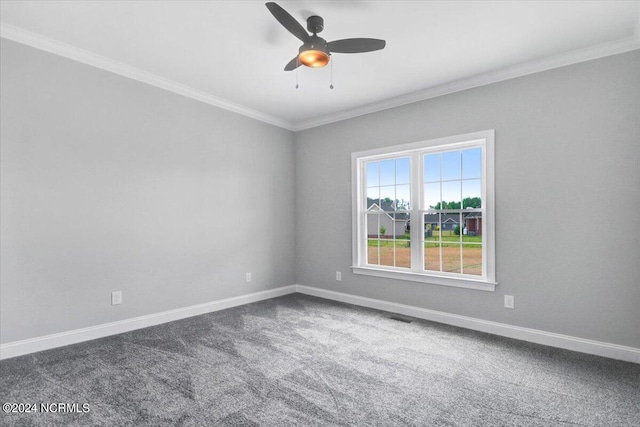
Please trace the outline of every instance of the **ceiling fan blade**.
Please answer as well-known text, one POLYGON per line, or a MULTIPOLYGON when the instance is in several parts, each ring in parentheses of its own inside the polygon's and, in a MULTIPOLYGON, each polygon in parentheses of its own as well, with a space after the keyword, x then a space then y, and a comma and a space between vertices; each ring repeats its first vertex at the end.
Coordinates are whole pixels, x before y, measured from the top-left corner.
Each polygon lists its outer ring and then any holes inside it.
POLYGON ((350 39, 345 39, 333 41, 328 43, 327 46, 330 52, 341 53, 354 53, 367 52, 379 50, 384 48, 386 44, 385 40, 365 38, 354 38, 350 39))
POLYGON ((276 19, 290 32, 299 39, 304 42, 308 42, 310 40, 310 36, 301 24, 286 11, 280 6, 273 2, 267 2, 266 6, 276 19))
POLYGON ((294 70, 300 66, 301 64, 299 61, 298 56, 296 56, 285 66, 284 70, 286 71, 290 71, 294 70))

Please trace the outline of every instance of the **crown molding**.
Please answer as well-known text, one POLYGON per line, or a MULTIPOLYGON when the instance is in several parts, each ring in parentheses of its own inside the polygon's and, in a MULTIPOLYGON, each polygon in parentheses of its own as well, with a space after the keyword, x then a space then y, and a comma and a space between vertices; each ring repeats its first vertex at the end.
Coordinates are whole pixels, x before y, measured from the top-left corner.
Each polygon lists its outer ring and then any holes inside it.
POLYGON ((287 121, 221 98, 154 74, 120 62, 38 34, 1 22, 0 27, 0 37, 61 56, 138 81, 211 105, 220 108, 246 116, 266 123, 289 130, 293 130, 293 124, 287 121))
POLYGON ((5 23, 0 23, 0 37, 4 38, 52 53, 163 89, 220 108, 240 114, 284 129, 296 132, 389 109, 461 91, 527 75, 573 64, 640 49, 640 14, 638 24, 633 36, 615 41, 577 50, 514 66, 427 88, 423 90, 308 120, 293 123, 227 100, 108 58, 5 23))
POLYGON ((401 106, 445 95, 494 83, 544 71, 634 50, 640 49, 640 24, 634 36, 578 50, 568 52, 514 66, 435 86, 413 93, 392 98, 336 113, 327 115, 314 119, 295 123, 292 130, 297 131, 308 129, 344 120, 401 106))

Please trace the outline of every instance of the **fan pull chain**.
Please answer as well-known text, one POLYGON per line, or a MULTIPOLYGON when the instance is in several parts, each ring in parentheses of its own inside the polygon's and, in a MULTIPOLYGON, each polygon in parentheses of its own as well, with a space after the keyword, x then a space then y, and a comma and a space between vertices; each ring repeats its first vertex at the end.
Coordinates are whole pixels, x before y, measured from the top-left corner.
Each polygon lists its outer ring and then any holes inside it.
POLYGON ((330 78, 330 89, 334 89, 333 82, 333 60, 330 61, 331 65, 331 68, 330 73, 331 77, 330 78))
POLYGON ((298 72, 300 64, 299 60, 299 56, 297 60, 297 61, 296 74, 296 83, 295 88, 297 89, 299 88, 298 81, 298 72))

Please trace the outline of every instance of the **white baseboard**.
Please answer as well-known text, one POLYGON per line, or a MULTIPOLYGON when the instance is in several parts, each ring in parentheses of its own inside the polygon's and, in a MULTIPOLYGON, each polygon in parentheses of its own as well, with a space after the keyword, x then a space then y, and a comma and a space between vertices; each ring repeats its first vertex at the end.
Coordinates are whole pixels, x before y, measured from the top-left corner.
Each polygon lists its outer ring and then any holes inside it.
POLYGON ((564 349, 636 363, 640 363, 640 349, 631 347, 585 339, 581 338, 511 325, 443 312, 349 294, 301 285, 296 285, 297 292, 318 297, 391 312, 492 334, 564 349))
POLYGON ((268 290, 215 301, 118 321, 24 340, 16 341, 0 345, 0 360, 95 339, 169 322, 242 305, 276 297, 296 292, 296 285, 291 285, 268 290))
POLYGON ((273 289, 148 315, 40 337, 7 343, 0 345, 0 360, 113 335, 186 318, 260 301, 297 292, 332 300, 386 311, 516 339, 640 364, 640 349, 521 327, 417 307, 312 287, 301 285, 291 285, 273 289))

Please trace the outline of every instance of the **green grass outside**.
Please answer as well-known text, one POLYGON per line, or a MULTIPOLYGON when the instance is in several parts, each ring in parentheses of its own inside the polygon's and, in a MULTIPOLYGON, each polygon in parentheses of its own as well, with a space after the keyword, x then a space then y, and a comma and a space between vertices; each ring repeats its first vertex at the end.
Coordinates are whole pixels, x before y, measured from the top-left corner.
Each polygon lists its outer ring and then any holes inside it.
MULTIPOLYGON (((368 247, 394 247, 394 240, 388 240, 368 239, 368 247)), ((410 247, 408 240, 404 240, 397 239, 395 242, 395 248, 405 248, 410 247)), ((453 240, 454 243, 448 243, 444 239, 443 241, 442 247, 459 247, 459 240, 453 240)), ((436 241, 425 241, 425 248, 434 247, 438 247, 440 242, 436 241)), ((481 244, 473 244, 477 241, 469 241, 472 243, 466 244, 462 243, 464 248, 476 248, 481 247, 481 244)), ((476 242, 481 243, 481 240, 476 242)))
MULTIPOLYGON (((368 246, 373 247, 378 247, 376 246, 385 247, 394 247, 394 241, 392 240, 380 240, 378 246, 378 240, 376 239, 368 239, 368 246)), ((406 240, 396 240, 395 243, 395 247, 399 247, 399 248, 403 247, 405 248, 410 247, 409 244, 410 243, 406 240)))
MULTIPOLYGON (((460 242, 460 236, 455 234, 453 230, 443 230, 441 231, 432 231, 431 237, 425 237, 425 241, 439 241, 440 234, 442 234, 442 242, 460 242)), ((482 243, 482 236, 475 236, 463 235, 462 238, 463 242, 482 243)))
MULTIPOLYGON (((462 242, 473 243, 482 243, 482 236, 474 236, 462 235, 462 242)), ((454 236, 442 236, 442 242, 460 242, 460 236, 452 235, 454 236)), ((425 242, 439 242, 439 236, 433 236, 431 237, 425 237, 425 242)))
MULTIPOLYGON (((426 248, 439 246, 441 238, 442 243, 442 247, 459 247, 460 236, 455 234, 453 230, 443 230, 441 231, 432 231, 431 237, 424 237, 425 247, 426 248)), ((462 235, 463 248, 476 248, 481 246, 482 242, 482 236, 477 236, 462 235)), ((381 239, 378 245, 378 239, 368 238, 368 247, 374 247, 378 246, 383 247, 394 247, 394 239, 381 239)), ((410 233, 406 233, 402 236, 397 236, 395 240, 395 247, 402 248, 410 247, 408 240, 410 240, 410 233)))

